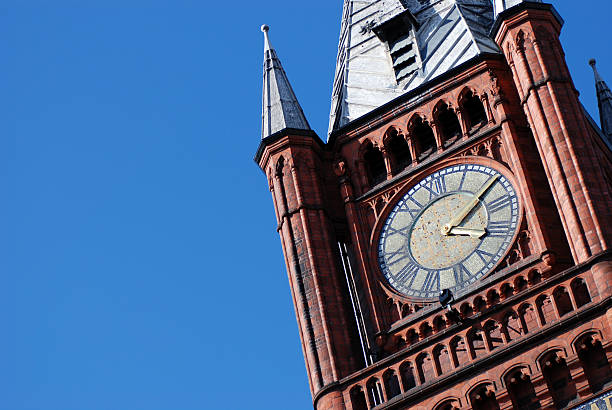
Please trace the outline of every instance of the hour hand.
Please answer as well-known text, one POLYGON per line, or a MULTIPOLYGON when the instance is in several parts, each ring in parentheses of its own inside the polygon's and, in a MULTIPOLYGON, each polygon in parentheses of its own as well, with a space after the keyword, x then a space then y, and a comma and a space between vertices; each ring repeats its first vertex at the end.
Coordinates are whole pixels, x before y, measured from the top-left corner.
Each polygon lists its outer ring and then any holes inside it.
POLYGON ((473 238, 479 239, 483 237, 486 233, 486 230, 482 229, 472 229, 460 227, 452 227, 449 232, 448 234, 451 235, 460 235, 469 236, 473 238))

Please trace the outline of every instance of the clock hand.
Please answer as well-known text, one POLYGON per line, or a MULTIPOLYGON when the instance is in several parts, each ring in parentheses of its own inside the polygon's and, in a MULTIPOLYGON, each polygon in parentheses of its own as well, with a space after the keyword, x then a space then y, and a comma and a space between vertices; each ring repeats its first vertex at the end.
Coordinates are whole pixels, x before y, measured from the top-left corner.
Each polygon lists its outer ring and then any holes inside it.
POLYGON ((441 230, 443 235, 449 235, 451 229, 461 223, 465 218, 480 201, 480 199, 495 182, 499 179, 500 175, 499 174, 490 178, 481 188, 476 194, 474 198, 449 222, 443 226, 441 230))
POLYGON ((486 230, 482 229, 472 229, 460 227, 452 227, 449 232, 448 235, 464 235, 469 236, 473 238, 479 239, 483 237, 486 233, 486 230))

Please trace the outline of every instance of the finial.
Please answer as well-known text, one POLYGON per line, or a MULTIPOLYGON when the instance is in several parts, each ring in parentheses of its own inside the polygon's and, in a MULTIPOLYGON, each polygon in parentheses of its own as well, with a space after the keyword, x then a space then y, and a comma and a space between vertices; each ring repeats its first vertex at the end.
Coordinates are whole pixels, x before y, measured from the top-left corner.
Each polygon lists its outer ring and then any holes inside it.
POLYGON ((270 44, 268 33, 268 32, 270 28, 268 25, 264 24, 261 26, 261 30, 264 34, 265 42, 265 46, 264 51, 270 50, 272 48, 270 44))
POLYGON ((589 65, 591 65, 594 69, 596 65, 596 61, 594 58, 589 60, 589 65))

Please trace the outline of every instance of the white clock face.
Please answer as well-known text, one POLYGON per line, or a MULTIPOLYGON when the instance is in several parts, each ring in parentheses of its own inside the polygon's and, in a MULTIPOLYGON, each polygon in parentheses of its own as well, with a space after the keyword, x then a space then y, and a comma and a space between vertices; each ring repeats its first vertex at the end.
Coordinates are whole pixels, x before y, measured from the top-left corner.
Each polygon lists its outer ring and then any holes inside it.
POLYGON ((420 298, 435 298, 444 289, 458 290, 474 282, 492 270, 506 253, 518 228, 519 208, 517 195, 510 181, 494 169, 479 165, 457 165, 444 168, 423 179, 401 198, 389 215, 381 232, 378 249, 378 260, 383 273, 391 286, 406 296, 420 298))

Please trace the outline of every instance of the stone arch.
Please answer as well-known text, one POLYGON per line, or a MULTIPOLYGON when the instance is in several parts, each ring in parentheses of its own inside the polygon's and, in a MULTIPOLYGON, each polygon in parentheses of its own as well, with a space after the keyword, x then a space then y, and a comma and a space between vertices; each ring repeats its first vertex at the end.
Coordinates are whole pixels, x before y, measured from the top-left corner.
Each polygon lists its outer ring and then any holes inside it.
POLYGON ((502 330, 506 337, 508 342, 515 340, 519 338, 523 335, 523 327, 520 319, 518 314, 512 310, 511 310, 505 314, 502 323, 502 330))
POLYGON ((516 293, 518 293, 528 288, 528 283, 523 276, 519 276, 515 278, 514 283, 514 289, 516 293))
POLYGON ((574 310, 570 296, 565 287, 556 287, 553 293, 553 297, 557 310, 559 317, 562 317, 574 310))
POLYGON ((471 353, 472 358, 474 359, 482 357, 486 355, 487 351, 485 346, 485 342, 484 335, 483 331, 479 329, 474 328, 469 331, 467 335, 468 343, 471 353))
POLYGON ((419 336, 415 329, 409 329, 406 334, 406 342, 410 345, 417 343, 419 340, 419 336))
POLYGON ((507 299, 512 296, 513 296, 514 292, 514 289, 512 285, 508 283, 504 283, 500 288, 500 293, 503 300, 507 299))
POLYGON ((490 289, 487 293, 487 306, 493 306, 499 303, 500 301, 500 296, 497 290, 495 289, 490 289))
POLYGON ((485 323, 484 330, 486 335, 486 339, 490 351, 502 346, 504 344, 504 340, 502 336, 502 329, 500 325, 497 321, 491 319, 485 323))
POLYGON ((408 123, 409 134, 416 147, 417 157, 420 162, 435 152, 437 148, 437 146, 433 130, 427 121, 421 116, 415 113, 408 123))
POLYGON ((481 296, 476 296, 473 301, 472 305, 474 310, 475 311, 480 313, 484 311, 486 307, 486 303, 483 297, 481 296))
POLYGON ((538 363, 544 379, 547 385, 554 402, 556 408, 565 408, 569 402, 577 396, 577 391, 565 359, 562 354, 562 349, 554 348, 548 350, 539 356, 538 363))
POLYGON ((556 315, 555 314, 553 305, 551 300, 549 296, 544 294, 539 296, 536 300, 536 304, 537 310, 540 320, 540 321, 543 326, 550 323, 556 319, 556 315))
POLYGON ((364 162, 369 185, 371 187, 372 187, 382 182, 386 179, 387 173, 384 157, 382 153, 371 141, 366 139, 360 148, 361 158, 364 162))
POLYGON ((401 381, 404 391, 408 391, 417 386, 414 368, 411 362, 403 362, 399 369, 401 381))
POLYGON ((453 367, 452 363, 451 356, 447 347, 440 344, 435 347, 433 351, 434 361, 438 374, 448 374, 452 371, 453 367))
POLYGON ((412 158, 409 145, 400 130, 395 127, 390 127, 386 132, 383 140, 386 148, 389 153, 392 160, 392 166, 394 175, 402 171, 412 163, 412 158))
POLYGON ((540 408, 540 404, 536 396, 535 389, 531 381, 528 367, 524 366, 517 366, 507 371, 503 378, 504 383, 514 407, 520 409, 535 409, 540 408))
POLYGON ((457 115, 451 105, 444 100, 440 100, 433 109, 433 118, 438 128, 443 147, 448 147, 461 138, 462 132, 461 126, 457 115))
POLYGON ((573 346, 578 355, 579 360, 584 372, 592 392, 597 392, 601 391, 604 385, 612 376, 612 370, 599 336, 596 332, 592 331, 582 335, 574 342, 573 346))
POLYGON ((585 282, 582 278, 576 278, 571 282, 570 287, 576 304, 576 308, 579 308, 591 302, 591 297, 587 286, 585 282))
POLYGON ((373 407, 377 406, 383 403, 382 386, 378 378, 374 377, 369 379, 366 385, 368 397, 369 401, 373 407))
POLYGON ((528 274, 528 283, 531 287, 532 286, 541 282, 542 278, 542 276, 539 270, 535 269, 532 269, 528 274))
POLYGON ((427 352, 419 354, 416 359, 416 363, 417 371, 421 384, 423 384, 432 380, 435 378, 435 374, 431 357, 427 352))
POLYGON ((456 336, 450 341, 449 345, 451 350, 451 356, 453 360, 455 367, 465 365, 470 362, 470 354, 464 340, 461 336, 456 336))
POLYGON ((432 335, 433 335, 433 331, 432 327, 429 322, 423 322, 419 328, 419 334, 421 339, 424 339, 432 335))
POLYGON ((435 405, 434 404, 433 410, 457 410, 461 409, 461 403, 459 399, 459 398, 452 397, 450 398, 446 398, 442 400, 435 405))
POLYGON ((521 326, 525 334, 526 333, 532 332, 539 327, 538 322, 536 316, 536 312, 532 305, 528 303, 524 303, 519 307, 518 312, 519 318, 521 322, 521 326))
POLYGON ((473 410, 499 410, 500 408, 495 395, 495 388, 493 382, 485 381, 479 383, 468 391, 467 398, 473 410))
POLYGON ((435 332, 438 332, 446 328, 447 324, 443 317, 441 316, 435 316, 433 320, 433 327, 435 332))
POLYGON ((350 391, 351 405, 354 410, 368 410, 368 406, 365 394, 361 386, 354 386, 350 391))
POLYGON ((473 315, 473 309, 470 303, 466 302, 462 304, 459 309, 461 315, 464 319, 469 317, 473 315))
POLYGON ((484 105, 481 99, 475 91, 467 87, 460 92, 459 105, 465 118, 466 124, 468 130, 474 130, 482 126, 487 123, 487 117, 484 105))
POLYGON ((401 391, 398 377, 393 369, 388 369, 383 375, 383 382, 387 400, 389 400, 398 395, 401 394, 401 391))

